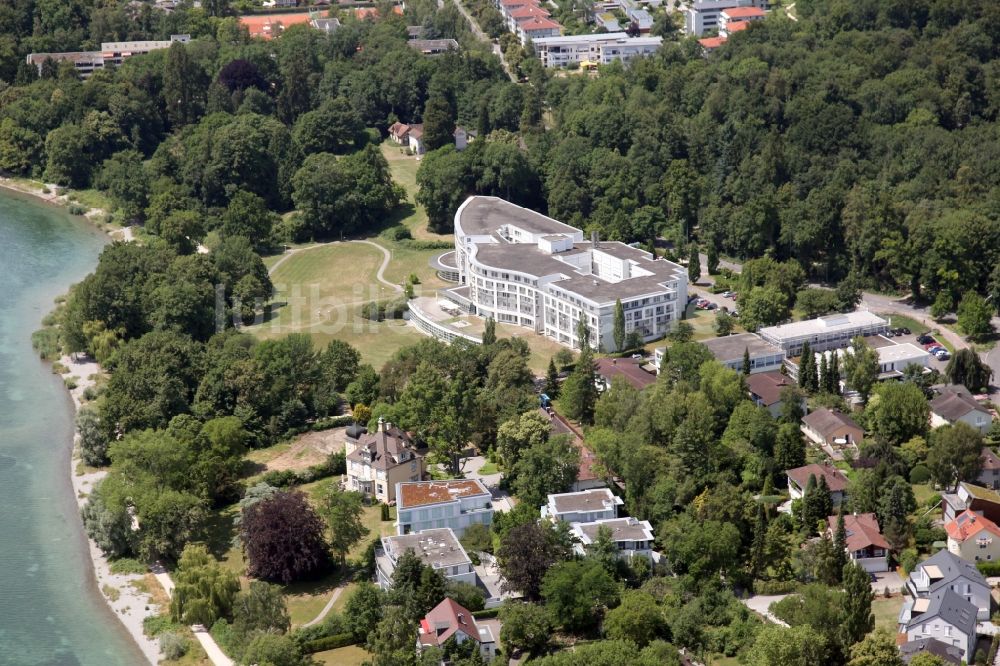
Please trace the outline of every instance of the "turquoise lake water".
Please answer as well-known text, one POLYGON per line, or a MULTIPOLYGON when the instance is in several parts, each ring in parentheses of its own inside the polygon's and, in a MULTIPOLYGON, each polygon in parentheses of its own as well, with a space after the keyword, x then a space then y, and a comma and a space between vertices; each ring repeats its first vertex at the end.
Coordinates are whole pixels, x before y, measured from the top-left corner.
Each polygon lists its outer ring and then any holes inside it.
POLYGON ((72 403, 59 378, 32 352, 30 336, 53 306, 53 299, 92 270, 106 238, 82 220, 70 218, 64 211, 15 195, 0 192, 0 664, 11 666, 139 665, 146 661, 97 592, 69 477, 69 458, 72 441, 72 403))

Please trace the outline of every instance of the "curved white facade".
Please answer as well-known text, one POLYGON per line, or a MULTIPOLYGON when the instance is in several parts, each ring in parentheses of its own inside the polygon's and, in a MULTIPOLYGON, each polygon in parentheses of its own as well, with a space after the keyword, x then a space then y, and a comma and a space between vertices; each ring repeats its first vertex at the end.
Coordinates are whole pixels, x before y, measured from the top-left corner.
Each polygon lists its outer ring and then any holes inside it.
POLYGON ((667 333, 680 316, 687 302, 687 277, 685 268, 665 260, 655 260, 649 253, 618 242, 584 241, 583 231, 498 198, 477 196, 466 199, 455 215, 455 258, 461 283, 468 285, 468 297, 476 314, 503 322, 527 327, 570 347, 580 348, 576 327, 581 319, 589 329, 592 346, 614 350, 613 331, 615 300, 622 300, 627 333, 638 329, 644 340, 658 339, 667 333))

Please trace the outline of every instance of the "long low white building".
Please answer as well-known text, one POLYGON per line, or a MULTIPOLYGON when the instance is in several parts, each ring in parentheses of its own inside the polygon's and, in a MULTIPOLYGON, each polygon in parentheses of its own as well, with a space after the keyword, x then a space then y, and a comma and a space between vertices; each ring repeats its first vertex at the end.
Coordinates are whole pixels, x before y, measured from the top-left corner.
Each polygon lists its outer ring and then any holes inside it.
POLYGON ((687 273, 684 267, 623 243, 593 240, 585 243, 582 230, 495 197, 473 196, 466 200, 455 214, 455 260, 462 285, 443 293, 472 313, 502 322, 526 327, 568 346, 579 348, 578 326, 581 321, 587 329, 592 347, 616 350, 613 332, 616 301, 622 302, 626 334, 636 332, 645 342, 665 336, 682 316, 687 299, 687 273))
POLYGON ((617 60, 627 62, 635 57, 651 55, 659 49, 662 43, 662 37, 629 37, 626 32, 537 38, 532 42, 535 52, 545 67, 565 67, 584 63, 607 64, 617 60))
POLYGON ((883 334, 889 329, 889 321, 868 311, 861 310, 762 328, 758 331, 758 335, 765 341, 783 349, 788 356, 793 357, 801 354, 804 342, 808 342, 813 352, 847 347, 854 337, 883 334))

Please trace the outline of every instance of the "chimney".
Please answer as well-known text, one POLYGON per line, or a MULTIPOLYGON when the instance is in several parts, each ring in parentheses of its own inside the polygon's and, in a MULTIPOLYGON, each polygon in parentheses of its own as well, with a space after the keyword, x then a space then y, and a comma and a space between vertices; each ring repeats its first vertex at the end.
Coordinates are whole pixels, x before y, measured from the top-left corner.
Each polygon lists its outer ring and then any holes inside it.
POLYGON ((595 250, 598 247, 599 237, 597 230, 591 232, 591 240, 592 246, 595 250))

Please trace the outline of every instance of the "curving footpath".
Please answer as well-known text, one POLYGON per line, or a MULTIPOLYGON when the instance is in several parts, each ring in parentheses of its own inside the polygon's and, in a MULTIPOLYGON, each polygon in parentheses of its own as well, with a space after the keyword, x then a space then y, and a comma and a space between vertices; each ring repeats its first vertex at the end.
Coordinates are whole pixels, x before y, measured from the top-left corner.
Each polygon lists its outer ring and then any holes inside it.
POLYGON ((329 600, 325 606, 316 617, 302 625, 303 628, 313 626, 321 622, 326 617, 333 607, 339 597, 346 587, 346 584, 340 584, 333 592, 329 600))
MULTIPOLYGON (((234 662, 223 652, 209 632, 204 626, 195 624, 190 627, 195 636, 205 651, 214 666, 234 666, 234 662)), ((165 567, 158 562, 151 567, 152 573, 166 593, 168 597, 172 597, 175 586, 165 567)))
POLYGON ((383 254, 383 260, 376 273, 376 279, 383 284, 393 289, 398 293, 402 293, 403 289, 400 285, 390 282, 384 277, 384 273, 391 259, 391 253, 388 249, 381 245, 372 241, 366 240, 352 240, 348 241, 335 241, 311 245, 306 247, 289 249, 277 262, 268 269, 268 276, 272 275, 286 260, 297 254, 318 248, 336 245, 343 243, 363 243, 374 247, 380 250, 383 254))

